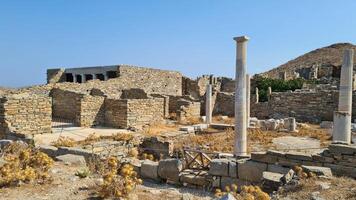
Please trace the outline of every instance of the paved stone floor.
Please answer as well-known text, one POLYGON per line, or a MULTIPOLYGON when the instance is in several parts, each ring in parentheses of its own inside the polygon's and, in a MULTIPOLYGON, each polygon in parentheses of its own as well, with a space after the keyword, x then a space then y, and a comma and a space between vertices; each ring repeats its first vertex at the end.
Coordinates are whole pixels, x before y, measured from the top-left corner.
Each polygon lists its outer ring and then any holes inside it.
POLYGON ((273 144, 275 145, 276 149, 282 149, 286 151, 297 151, 314 153, 321 152, 322 150, 320 145, 320 141, 316 139, 304 137, 303 137, 284 136, 284 137, 273 138, 273 144))

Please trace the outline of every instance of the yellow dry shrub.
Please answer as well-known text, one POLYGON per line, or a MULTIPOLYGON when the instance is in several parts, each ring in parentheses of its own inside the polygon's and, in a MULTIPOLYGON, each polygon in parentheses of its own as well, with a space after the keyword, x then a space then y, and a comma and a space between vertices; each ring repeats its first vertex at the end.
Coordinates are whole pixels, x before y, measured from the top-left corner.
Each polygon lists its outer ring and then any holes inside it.
POLYGON ((137 178, 137 174, 134 170, 132 165, 128 164, 120 164, 116 157, 109 157, 106 162, 106 170, 103 175, 104 182, 99 187, 98 191, 99 195, 103 198, 124 198, 128 196, 134 189, 138 184, 142 184, 142 179, 137 178))
POLYGON ((14 153, 7 153, 3 154, 4 158, 6 162, 0 169, 0 187, 16 186, 21 182, 29 183, 35 181, 40 183, 45 181, 49 179, 48 171, 52 166, 54 161, 46 154, 33 149, 28 147, 29 148, 24 148, 18 152, 14 153))
POLYGON ((128 155, 131 157, 137 158, 139 153, 137 149, 138 148, 132 148, 128 151, 128 155))
POLYGON ((68 137, 64 137, 62 136, 58 138, 57 141, 56 141, 51 144, 57 147, 71 147, 75 146, 76 143, 72 138, 68 137))
POLYGON ((134 139, 134 136, 132 134, 128 133, 119 133, 112 135, 112 139, 116 141, 122 141, 129 142, 134 139))
POLYGON ((97 142, 101 139, 100 136, 99 136, 95 133, 93 133, 91 134, 85 138, 86 139, 78 143, 85 145, 88 145, 94 142, 97 142))

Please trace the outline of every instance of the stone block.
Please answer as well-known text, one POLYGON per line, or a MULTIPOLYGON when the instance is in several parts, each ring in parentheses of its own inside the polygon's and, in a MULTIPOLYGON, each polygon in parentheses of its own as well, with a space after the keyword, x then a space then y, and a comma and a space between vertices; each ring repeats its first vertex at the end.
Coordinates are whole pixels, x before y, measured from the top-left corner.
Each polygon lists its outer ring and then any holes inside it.
POLYGON ((189 184, 199 186, 207 186, 209 183, 208 179, 206 178, 206 174, 200 175, 184 172, 183 171, 180 175, 180 179, 179 179, 181 183, 185 184, 189 184))
POLYGON ((295 160, 283 158, 279 158, 278 161, 278 165, 284 166, 287 167, 293 167, 297 165, 301 165, 301 161, 299 160, 295 160))
POLYGON ((342 154, 351 155, 356 154, 356 145, 352 145, 336 144, 330 144, 328 148, 331 154, 332 153, 338 153, 342 154))
POLYGON ((274 164, 272 163, 277 163, 278 159, 276 156, 265 153, 251 153, 251 160, 260 162, 269 163, 274 164))
POLYGON ((180 127, 179 130, 180 131, 184 131, 188 133, 194 133, 195 131, 195 130, 194 126, 182 126, 184 127, 180 127))
POLYGON ((275 156, 279 158, 281 157, 285 157, 285 153, 280 151, 272 150, 268 150, 267 153, 269 155, 275 156))
POLYGON ((238 178, 244 180, 254 182, 260 182, 262 179, 263 172, 267 170, 267 164, 253 161, 245 161, 247 162, 239 163, 238 164, 238 178))
POLYGON ((279 165, 273 164, 268 164, 267 169, 267 171, 276 173, 285 174, 289 172, 290 170, 290 168, 284 167, 279 165))
POLYGON ((174 145, 173 142, 168 140, 168 141, 158 137, 151 137, 147 138, 144 138, 143 142, 139 145, 139 149, 141 153, 145 152, 146 153, 154 155, 155 158, 169 158, 170 156, 173 152, 174 145))
POLYGON ((301 166, 304 172, 309 173, 311 172, 312 173, 316 174, 318 176, 323 176, 330 177, 332 176, 332 172, 330 168, 326 167, 313 166, 309 166, 303 165, 301 166))
POLYGON ((57 156, 56 159, 57 160, 65 163, 66 164, 82 166, 85 166, 86 164, 86 162, 84 156, 69 154, 64 154, 66 155, 57 156))
POLYGON ((229 176, 229 160, 227 159, 213 159, 210 163, 210 167, 209 172, 208 170, 209 175, 218 176, 229 176))
POLYGON ((237 178, 238 177, 237 164, 235 161, 229 161, 229 172, 228 176, 233 178, 237 178))
POLYGON ((179 182, 179 174, 182 170, 183 169, 183 165, 181 161, 178 159, 164 159, 166 160, 161 160, 159 161, 158 170, 158 174, 162 179, 169 180, 175 182, 179 182))
POLYGON ((333 127, 333 122, 331 121, 322 121, 320 125, 320 128, 325 129, 332 129, 333 127))
POLYGON ((290 152, 285 154, 286 156, 286 158, 297 160, 310 161, 312 161, 312 156, 309 154, 298 152, 290 152))
POLYGON ((277 191, 279 187, 283 185, 282 178, 285 175, 278 173, 264 171, 262 177, 262 185, 265 190, 270 192, 273 191, 277 191))
POLYGON ((159 163, 157 162, 152 161, 148 160, 144 160, 146 161, 142 162, 141 167, 140 173, 141 177, 145 179, 149 179, 157 181, 160 181, 159 174, 158 176, 158 171, 159 163))

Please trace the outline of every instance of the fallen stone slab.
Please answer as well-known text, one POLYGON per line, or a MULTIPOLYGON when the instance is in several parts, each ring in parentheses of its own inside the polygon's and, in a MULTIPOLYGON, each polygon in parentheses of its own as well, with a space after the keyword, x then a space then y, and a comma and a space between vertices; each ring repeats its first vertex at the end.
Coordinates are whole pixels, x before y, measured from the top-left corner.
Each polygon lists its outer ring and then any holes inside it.
POLYGON ((140 173, 142 178, 146 179, 150 179, 155 181, 159 181, 161 180, 158 174, 158 169, 159 163, 157 162, 152 161, 148 160, 146 160, 142 162, 141 167, 140 173))
POLYGON ((86 165, 86 162, 84 156, 69 154, 64 154, 66 155, 57 156, 56 159, 57 160, 65 163, 66 164, 82 166, 86 165))
POLYGON ((262 185, 264 189, 270 192, 271 191, 277 191, 279 187, 283 185, 282 177, 284 176, 283 174, 271 172, 265 171, 262 176, 262 185))
POLYGON ((219 176, 229 176, 229 160, 227 159, 213 159, 210 163, 210 168, 208 172, 210 175, 219 176))
POLYGON ((171 181, 175 182, 179 182, 179 174, 182 170, 183 169, 183 165, 181 161, 178 159, 167 159, 163 160, 160 160, 158 166, 158 174, 160 178, 171 181))
POLYGON ((267 170, 267 164, 253 161, 244 161, 246 162, 238 163, 238 178, 244 180, 257 183, 261 181, 263 176, 263 172, 267 170))
POLYGON ((180 127, 179 130, 180 131, 184 131, 188 133, 194 133, 195 131, 195 130, 194 126, 182 126, 184 127, 180 127))
POLYGON ((180 173, 180 181, 183 185, 187 184, 199 186, 206 186, 210 183, 209 182, 207 178, 207 173, 203 171, 200 173, 193 173, 189 171, 191 170, 187 170, 180 173))
POLYGON ((351 155, 356 154, 356 145, 352 145, 338 144, 330 144, 328 148, 331 154, 332 153, 342 154, 351 155))
POLYGON ((330 176, 332 176, 332 172, 330 168, 326 167, 313 166, 309 166, 303 165, 301 166, 304 172, 309 173, 313 173, 318 176, 332 177, 330 176))

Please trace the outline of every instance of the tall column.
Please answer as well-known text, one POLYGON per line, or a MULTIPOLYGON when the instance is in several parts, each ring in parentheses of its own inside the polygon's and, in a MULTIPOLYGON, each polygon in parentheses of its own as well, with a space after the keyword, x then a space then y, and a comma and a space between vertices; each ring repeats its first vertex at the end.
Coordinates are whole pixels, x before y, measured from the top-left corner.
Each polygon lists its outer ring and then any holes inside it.
POLYGON ((73 78, 73 82, 76 83, 77 81, 77 75, 76 74, 72 74, 73 78))
POLYGON ((234 39, 236 42, 237 47, 236 52, 236 75, 235 80, 236 84, 235 89, 235 132, 234 151, 234 155, 238 157, 247 155, 247 134, 246 111, 246 105, 247 101, 246 96, 246 58, 247 42, 249 38, 245 36, 235 37, 234 39))
POLYGON ((257 86, 255 90, 256 102, 254 103, 259 103, 259 90, 257 86))
POLYGON ((247 128, 249 127, 250 115, 250 75, 248 74, 246 74, 246 118, 247 128))
POLYGON ((108 80, 108 76, 106 71, 104 74, 104 81, 108 80))
POLYGON ((95 80, 96 78, 96 74, 92 74, 92 80, 95 80))
POLYGON ((212 85, 210 84, 207 85, 206 94, 206 122, 207 124, 211 124, 212 120, 212 85))
POLYGON ((339 101, 338 110, 334 114, 333 138, 333 142, 340 142, 350 144, 351 140, 351 127, 352 105, 352 89, 353 82, 352 84, 353 76, 353 57, 354 53, 353 49, 344 50, 343 61, 340 78, 339 97, 339 101))

